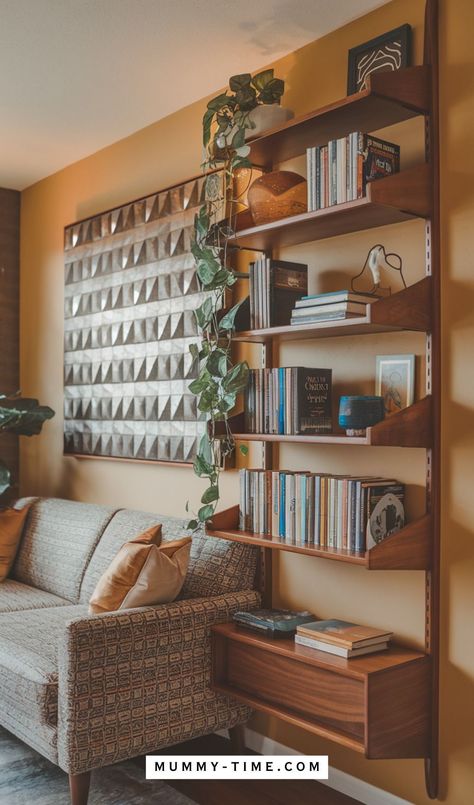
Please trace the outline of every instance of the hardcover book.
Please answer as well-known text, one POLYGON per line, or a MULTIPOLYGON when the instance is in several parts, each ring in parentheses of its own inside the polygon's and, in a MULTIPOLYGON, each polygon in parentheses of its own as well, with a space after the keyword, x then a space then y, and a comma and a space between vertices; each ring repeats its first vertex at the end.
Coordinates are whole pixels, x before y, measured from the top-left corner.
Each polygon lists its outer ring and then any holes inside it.
POLYGON ((352 649, 369 645, 386 642, 391 638, 393 633, 336 619, 331 619, 306 623, 297 627, 297 634, 324 642, 342 646, 352 649))
POLYGON ((296 387, 296 397, 294 410, 295 414, 295 434, 311 434, 332 432, 332 369, 317 369, 301 367, 295 367, 292 371, 295 375, 294 389, 296 387))

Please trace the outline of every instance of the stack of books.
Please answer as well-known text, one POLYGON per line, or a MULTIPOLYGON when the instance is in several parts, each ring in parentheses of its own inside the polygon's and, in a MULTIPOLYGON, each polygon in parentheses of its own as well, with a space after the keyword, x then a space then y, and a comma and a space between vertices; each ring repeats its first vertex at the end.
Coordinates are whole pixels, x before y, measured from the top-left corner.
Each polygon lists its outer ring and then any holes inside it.
POLYGON ((378 297, 372 294, 361 293, 347 290, 343 290, 328 293, 305 296, 295 302, 295 306, 291 316, 291 325, 298 325, 315 323, 320 321, 344 319, 365 316, 367 311, 367 305, 376 301, 378 297))
POLYGON ((374 512, 377 519, 377 542, 402 528, 404 524, 404 485, 392 479, 323 475, 307 472, 295 472, 254 469, 241 469, 240 474, 240 512, 239 527, 243 531, 280 538, 287 543, 329 548, 356 553, 364 552, 373 546, 368 525, 374 512), (381 502, 386 502, 392 508, 387 512, 381 502))
POLYGON ((333 619, 301 624, 296 627, 295 643, 324 652, 346 658, 350 658, 370 654, 388 649, 393 633, 370 627, 362 626, 349 622, 333 619))
POLYGON ((245 394, 245 427, 247 433, 278 434, 282 435, 327 433, 332 431, 332 405, 331 401, 332 383, 332 371, 328 369, 297 367, 250 370, 248 383, 245 394))
POLYGON ((307 278, 308 269, 307 265, 262 257, 250 264, 249 269, 250 329, 259 329, 289 325, 294 305, 308 291, 307 278))
POLYGON ((313 211, 362 198, 366 194, 366 183, 399 172, 400 164, 400 149, 398 145, 391 143, 361 132, 352 132, 348 136, 330 141, 327 145, 307 148, 307 157, 308 211, 313 211))

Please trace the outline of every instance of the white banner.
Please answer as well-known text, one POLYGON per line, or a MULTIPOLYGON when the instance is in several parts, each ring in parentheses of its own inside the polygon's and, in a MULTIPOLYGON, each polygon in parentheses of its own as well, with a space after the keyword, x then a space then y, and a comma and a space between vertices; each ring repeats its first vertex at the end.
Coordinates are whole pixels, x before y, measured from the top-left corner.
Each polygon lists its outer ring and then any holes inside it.
POLYGON ((195 755, 191 756, 179 755, 148 755, 146 759, 146 779, 207 780, 232 779, 238 780, 287 779, 328 779, 328 756, 263 755, 247 756, 238 755, 216 757, 195 755))

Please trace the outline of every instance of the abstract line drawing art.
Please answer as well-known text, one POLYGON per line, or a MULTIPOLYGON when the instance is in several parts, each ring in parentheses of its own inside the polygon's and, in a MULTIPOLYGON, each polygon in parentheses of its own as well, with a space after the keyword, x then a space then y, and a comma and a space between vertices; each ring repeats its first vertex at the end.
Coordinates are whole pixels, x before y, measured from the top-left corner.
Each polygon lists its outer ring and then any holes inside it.
POLYGON ((188 346, 199 341, 194 311, 203 300, 191 251, 194 217, 203 201, 206 190, 205 176, 197 178, 66 227, 65 242, 64 453, 135 459, 192 463, 207 422, 197 409, 195 395, 188 391, 188 384, 197 374, 188 346))
POLYGON ((382 35, 349 50, 348 69, 348 95, 358 92, 367 88, 367 80, 374 72, 383 71, 394 71, 408 66, 410 61, 411 27, 405 24, 382 35))

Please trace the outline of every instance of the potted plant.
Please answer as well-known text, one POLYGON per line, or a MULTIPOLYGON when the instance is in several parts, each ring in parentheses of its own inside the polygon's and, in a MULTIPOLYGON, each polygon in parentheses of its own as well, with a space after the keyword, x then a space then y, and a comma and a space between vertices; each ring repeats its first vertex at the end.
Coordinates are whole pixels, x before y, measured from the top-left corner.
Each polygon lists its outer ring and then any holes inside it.
MULTIPOLYGON (((18 435, 32 436, 40 433, 44 422, 54 416, 54 411, 47 406, 40 405, 37 399, 21 398, 18 394, 11 396, 0 394, 0 434, 9 432, 18 435)), ((9 468, 0 460, 0 495, 4 494, 10 486, 11 476, 9 468)))
POLYGON ((207 146, 210 140, 211 128, 215 123, 215 148, 221 149, 230 144, 235 133, 240 130, 244 130, 244 138, 252 136, 287 121, 293 116, 293 112, 279 105, 284 91, 284 81, 274 77, 273 69, 267 69, 253 76, 249 73, 236 75, 229 79, 229 89, 210 101, 203 119, 204 145, 207 146))

